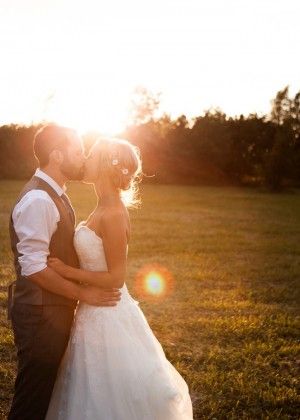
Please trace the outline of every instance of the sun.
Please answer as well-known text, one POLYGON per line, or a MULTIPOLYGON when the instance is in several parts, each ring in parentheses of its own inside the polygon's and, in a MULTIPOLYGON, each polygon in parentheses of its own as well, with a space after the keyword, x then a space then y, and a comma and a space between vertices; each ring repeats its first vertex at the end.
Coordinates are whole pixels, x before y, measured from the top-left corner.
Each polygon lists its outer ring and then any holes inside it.
POLYGON ((107 87, 102 86, 102 84, 94 85, 94 90, 92 91, 86 87, 85 89, 79 88, 76 90, 59 89, 51 95, 46 104, 43 119, 72 127, 82 134, 88 131, 98 131, 105 135, 112 136, 121 133, 126 127, 129 121, 130 96, 130 92, 127 93, 121 90, 116 92, 110 91, 108 87, 113 82, 109 79, 105 81, 107 87))

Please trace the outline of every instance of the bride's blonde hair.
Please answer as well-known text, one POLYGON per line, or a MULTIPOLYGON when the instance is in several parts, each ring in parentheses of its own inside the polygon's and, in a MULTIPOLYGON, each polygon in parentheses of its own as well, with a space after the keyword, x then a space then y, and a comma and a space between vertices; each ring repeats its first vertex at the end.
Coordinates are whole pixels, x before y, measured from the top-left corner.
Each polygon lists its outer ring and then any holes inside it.
POLYGON ((142 174, 142 163, 139 148, 133 145, 128 141, 124 139, 114 138, 99 138, 97 141, 97 147, 99 155, 99 179, 103 176, 107 177, 120 192, 122 200, 127 207, 136 207, 140 202, 138 195, 138 183, 140 182, 142 174))

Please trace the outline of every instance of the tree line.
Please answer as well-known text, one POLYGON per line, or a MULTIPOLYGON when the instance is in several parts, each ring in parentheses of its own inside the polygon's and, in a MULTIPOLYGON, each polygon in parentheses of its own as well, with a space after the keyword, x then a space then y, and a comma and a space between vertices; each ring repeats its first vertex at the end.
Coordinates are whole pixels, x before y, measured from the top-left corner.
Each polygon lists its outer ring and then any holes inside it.
MULTIPOLYGON (((300 91, 293 96, 289 95, 289 88, 285 87, 277 93, 271 104, 270 114, 261 116, 253 114, 246 116, 230 117, 218 109, 210 109, 200 116, 188 121, 185 114, 173 120, 167 113, 159 117, 154 117, 159 104, 159 96, 142 89, 137 93, 133 108, 132 122, 121 135, 140 148, 143 160, 143 168, 147 182, 168 183, 224 185, 233 184, 263 184, 275 191, 286 185, 300 186, 300 91)), ((30 177, 37 165, 32 152, 32 142, 34 134, 40 125, 22 126, 15 124, 0 126, 0 179, 21 179, 30 177)), ((87 150, 91 146, 99 133, 87 133, 83 138, 87 150)))

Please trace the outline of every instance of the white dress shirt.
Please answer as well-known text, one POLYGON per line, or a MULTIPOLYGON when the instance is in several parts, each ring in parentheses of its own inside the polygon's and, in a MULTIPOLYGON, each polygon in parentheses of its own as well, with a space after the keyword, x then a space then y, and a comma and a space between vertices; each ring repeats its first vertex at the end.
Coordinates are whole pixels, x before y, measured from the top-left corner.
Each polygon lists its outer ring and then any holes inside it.
MULTIPOLYGON (((47 267, 47 258, 49 254, 49 245, 53 234, 56 230, 60 217, 57 207, 47 192, 40 190, 31 190, 22 197, 13 210, 12 217, 15 231, 18 237, 19 241, 17 245, 17 249, 20 255, 18 259, 21 267, 21 275, 26 276, 39 272, 47 267)), ((62 188, 49 176, 41 170, 37 169, 34 175, 42 179, 46 182, 61 196, 65 192, 66 188, 62 188)))

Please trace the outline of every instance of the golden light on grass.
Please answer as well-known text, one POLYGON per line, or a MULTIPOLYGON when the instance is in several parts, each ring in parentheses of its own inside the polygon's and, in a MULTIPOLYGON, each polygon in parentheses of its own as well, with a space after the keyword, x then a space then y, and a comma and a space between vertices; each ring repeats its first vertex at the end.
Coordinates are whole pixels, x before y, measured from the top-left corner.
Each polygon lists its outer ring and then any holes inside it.
POLYGON ((140 298, 147 300, 160 300, 171 294, 173 290, 174 284, 174 279, 172 274, 166 267, 156 264, 153 264, 144 266, 140 269, 136 276, 135 283, 135 288, 136 292, 140 298))

